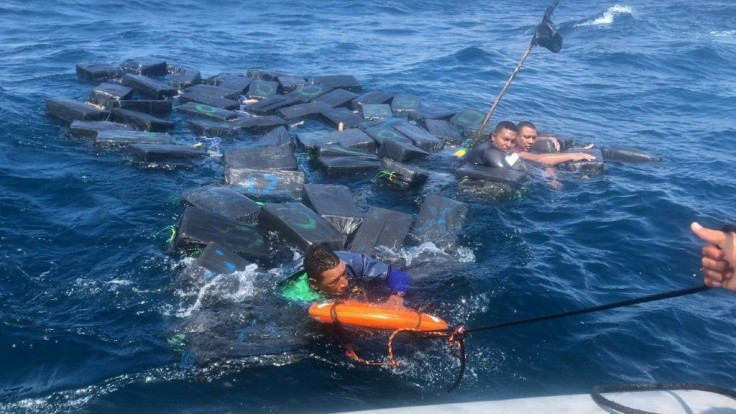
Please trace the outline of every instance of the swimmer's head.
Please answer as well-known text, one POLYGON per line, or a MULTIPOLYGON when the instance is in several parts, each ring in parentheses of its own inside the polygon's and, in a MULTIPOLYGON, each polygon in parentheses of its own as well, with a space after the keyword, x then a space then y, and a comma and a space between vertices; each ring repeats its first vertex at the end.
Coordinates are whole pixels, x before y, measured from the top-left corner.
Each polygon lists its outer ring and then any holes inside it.
POLYGON ((305 256, 304 265, 308 278, 307 280, 311 288, 326 295, 337 296, 342 296, 347 292, 349 285, 346 263, 340 259, 335 253, 325 246, 319 245, 313 245, 308 250, 305 256))
POLYGON ((492 146, 503 153, 507 153, 515 145, 518 131, 516 126, 513 122, 507 121, 500 121, 497 125, 493 132, 489 137, 492 146))

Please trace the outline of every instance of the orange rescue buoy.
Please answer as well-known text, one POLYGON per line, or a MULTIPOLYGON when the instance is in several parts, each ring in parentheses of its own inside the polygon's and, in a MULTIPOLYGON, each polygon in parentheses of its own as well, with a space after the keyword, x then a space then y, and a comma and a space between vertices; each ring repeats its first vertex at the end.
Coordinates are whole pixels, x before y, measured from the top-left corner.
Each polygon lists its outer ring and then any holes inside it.
POLYGON ((412 310, 401 310, 382 308, 370 303, 350 301, 332 302, 315 303, 309 307, 309 316, 318 321, 325 323, 339 323, 347 326, 387 330, 408 329, 415 329, 421 331, 448 330, 447 322, 438 317, 412 310))

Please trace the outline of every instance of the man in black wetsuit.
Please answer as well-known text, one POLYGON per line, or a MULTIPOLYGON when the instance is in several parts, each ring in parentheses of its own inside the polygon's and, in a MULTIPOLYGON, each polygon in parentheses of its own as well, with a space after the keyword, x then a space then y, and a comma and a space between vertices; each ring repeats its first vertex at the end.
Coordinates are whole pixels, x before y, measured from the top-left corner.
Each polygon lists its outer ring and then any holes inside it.
POLYGON ((508 121, 502 121, 497 124, 494 130, 489 136, 489 141, 480 145, 468 152, 464 158, 466 163, 497 168, 504 168, 516 170, 524 170, 526 169, 518 154, 508 152, 515 146, 518 133, 516 125, 512 122, 508 121))

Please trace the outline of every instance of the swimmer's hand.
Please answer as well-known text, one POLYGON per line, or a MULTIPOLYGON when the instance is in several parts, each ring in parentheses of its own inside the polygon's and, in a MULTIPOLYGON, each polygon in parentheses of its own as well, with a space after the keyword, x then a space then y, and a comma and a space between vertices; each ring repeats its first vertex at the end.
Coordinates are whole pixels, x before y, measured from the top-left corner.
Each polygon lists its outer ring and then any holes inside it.
POLYGON ((587 150, 594 148, 594 144, 592 143, 590 143, 585 145, 581 148, 587 150))
POLYGON ((378 305, 377 307, 388 309, 401 310, 406 310, 403 299, 402 295, 398 293, 393 293, 395 294, 390 295, 386 301, 378 305))
POLYGON ((585 153, 574 153, 572 155, 573 157, 572 161, 590 161, 595 160, 595 156, 585 153))
POLYGON ((715 230, 706 228, 697 223, 692 223, 691 228, 695 235, 707 243, 702 249, 702 260, 701 258, 702 270, 705 284, 712 287, 722 287, 731 290, 736 290, 736 277, 734 277, 734 264, 736 264, 736 246, 734 233, 715 230))

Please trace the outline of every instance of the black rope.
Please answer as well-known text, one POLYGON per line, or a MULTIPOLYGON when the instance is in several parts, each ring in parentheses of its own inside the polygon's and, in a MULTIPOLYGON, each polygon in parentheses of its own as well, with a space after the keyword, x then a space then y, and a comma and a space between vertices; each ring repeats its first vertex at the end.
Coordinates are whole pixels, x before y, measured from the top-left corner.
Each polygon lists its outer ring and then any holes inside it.
POLYGON ((458 347, 459 353, 458 357, 460 361, 460 369, 457 377, 453 384, 447 388, 447 392, 449 393, 455 390, 460 384, 464 375, 466 364, 466 356, 464 342, 462 337, 455 339, 458 347))
POLYGON ((591 398, 600 406, 605 409, 612 409, 625 414, 657 414, 651 412, 633 408, 617 403, 606 398, 601 395, 603 393, 622 392, 643 391, 685 390, 697 390, 720 394, 736 400, 736 391, 726 388, 700 384, 682 383, 651 383, 649 384, 622 384, 598 386, 594 387, 590 393, 591 398))

